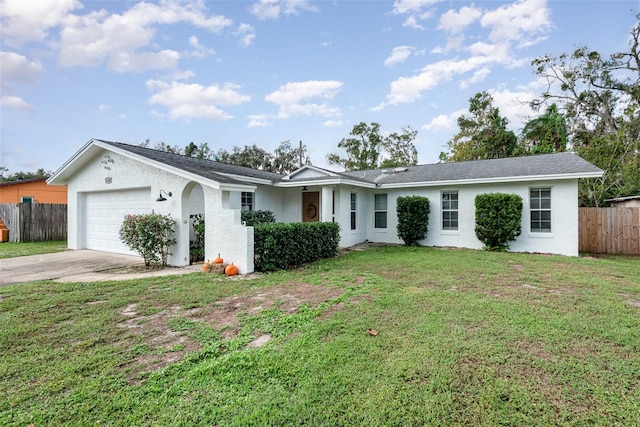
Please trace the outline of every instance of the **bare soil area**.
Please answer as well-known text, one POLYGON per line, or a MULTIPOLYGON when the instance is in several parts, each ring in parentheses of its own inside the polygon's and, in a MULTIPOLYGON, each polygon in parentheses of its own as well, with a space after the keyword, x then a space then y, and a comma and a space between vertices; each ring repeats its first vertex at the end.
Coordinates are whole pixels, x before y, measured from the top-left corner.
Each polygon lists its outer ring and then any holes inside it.
MULTIPOLYGON (((137 336, 142 337, 145 344, 139 354, 121 367, 126 370, 130 383, 139 383, 146 373, 160 369, 181 360, 189 353, 197 351, 201 348, 200 343, 191 337, 192 330, 174 330, 171 326, 171 321, 179 318, 194 322, 202 322, 207 326, 219 331, 224 340, 234 339, 240 330, 239 316, 243 315, 250 316, 257 315, 260 311, 276 307, 283 313, 294 313, 303 305, 314 307, 321 303, 342 295, 342 290, 304 283, 286 283, 281 285, 252 290, 225 298, 206 306, 186 310, 176 305, 167 307, 153 314, 145 315, 138 312, 136 303, 127 305, 121 311, 122 320, 117 326, 126 329, 137 336)), ((247 347, 258 347, 270 341, 271 337, 265 334, 258 334, 257 339, 247 347)))

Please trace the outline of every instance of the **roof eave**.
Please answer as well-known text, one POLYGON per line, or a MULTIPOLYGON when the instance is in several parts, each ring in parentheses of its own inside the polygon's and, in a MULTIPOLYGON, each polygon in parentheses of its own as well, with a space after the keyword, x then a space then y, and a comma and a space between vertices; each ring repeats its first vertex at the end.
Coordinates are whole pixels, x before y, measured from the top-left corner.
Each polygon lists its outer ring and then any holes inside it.
POLYGON ((429 187, 451 185, 463 185, 486 184, 522 182, 539 181, 560 180, 594 178, 601 177, 604 172, 600 171, 598 172, 587 172, 568 174, 538 175, 527 176, 505 177, 470 179, 444 180, 440 181, 425 181, 413 182, 391 183, 387 184, 383 183, 379 184, 379 188, 402 188, 429 187))
POLYGON ((277 187, 288 188, 293 188, 305 186, 316 186, 339 185, 349 185, 367 188, 375 188, 378 186, 374 183, 364 182, 352 180, 345 179, 340 177, 332 177, 328 179, 314 180, 309 180, 281 181, 273 184, 277 187))

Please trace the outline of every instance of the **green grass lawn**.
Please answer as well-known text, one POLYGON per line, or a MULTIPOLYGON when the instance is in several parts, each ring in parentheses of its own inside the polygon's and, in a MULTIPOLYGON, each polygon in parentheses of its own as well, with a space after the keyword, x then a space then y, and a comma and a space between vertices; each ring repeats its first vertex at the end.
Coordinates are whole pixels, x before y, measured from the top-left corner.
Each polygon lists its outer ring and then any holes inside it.
POLYGON ((199 273, 135 281, 65 284, 42 282, 0 288, 0 425, 239 425, 635 425, 640 419, 640 259, 632 257, 599 259, 425 248, 375 247, 288 271, 237 280, 199 273), (272 339, 261 347, 246 346, 259 337, 272 339))
POLYGON ((57 252, 65 250, 67 247, 67 241, 47 241, 45 242, 24 242, 14 243, 4 242, 0 243, 0 259, 7 258, 12 258, 22 256, 43 254, 57 252))

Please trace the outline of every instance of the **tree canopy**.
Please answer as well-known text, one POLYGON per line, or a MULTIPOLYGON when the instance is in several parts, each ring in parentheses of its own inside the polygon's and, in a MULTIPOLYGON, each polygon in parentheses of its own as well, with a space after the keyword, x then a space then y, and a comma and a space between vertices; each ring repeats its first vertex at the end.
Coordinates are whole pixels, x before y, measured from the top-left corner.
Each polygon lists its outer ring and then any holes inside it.
POLYGON ((521 142, 524 153, 537 154, 541 154, 566 151, 568 138, 567 131, 566 119, 558 110, 558 106, 554 103, 546 109, 545 113, 529 121, 524 127, 521 133, 521 142))
POLYGON ((621 196, 640 194, 640 14, 637 14, 638 23, 632 28, 628 51, 614 53, 606 57, 584 46, 578 48, 571 54, 565 53, 557 57, 546 55, 532 61, 536 74, 547 83, 546 91, 532 105, 538 108, 552 101, 557 102, 566 119, 568 137, 573 151, 605 171, 605 176, 581 181, 580 190, 580 200, 583 205, 602 205, 606 199, 621 196))
POLYGON ((457 161, 491 159, 514 156, 518 151, 518 140, 514 132, 507 129, 508 119, 500 115, 500 110, 493 105, 493 97, 486 91, 477 94, 470 99, 469 114, 463 115, 458 118, 459 132, 447 143, 450 153, 441 152, 440 161, 457 161))
MULTIPOLYGON (((293 147, 289 140, 280 143, 280 145, 271 153, 255 145, 240 147, 236 146, 230 151, 224 149, 220 149, 215 153, 211 150, 207 143, 197 144, 192 141, 183 148, 177 145, 170 145, 163 142, 157 143, 153 148, 161 151, 203 159, 211 159, 219 162, 241 166, 283 174, 288 174, 300 167, 300 157, 309 164, 306 145, 302 145, 302 158, 300 146, 293 147)), ((151 144, 149 138, 139 146, 150 147, 151 144)))
POLYGON ((216 160, 220 162, 242 166, 283 174, 288 174, 301 167, 300 158, 309 163, 310 161, 306 155, 307 151, 306 145, 293 147, 289 140, 280 143, 280 145, 275 149, 273 154, 255 145, 242 147, 235 146, 231 152, 223 149, 219 150, 216 154, 216 160))
POLYGON ((51 171, 46 171, 42 168, 37 169, 35 172, 26 171, 10 172, 9 169, 3 166, 0 166, 0 182, 11 182, 21 180, 39 178, 47 178, 54 173, 51 171))
POLYGON ((532 61, 534 72, 547 85, 540 97, 531 103, 534 109, 546 111, 525 124, 518 140, 513 132, 506 129, 507 119, 501 116, 490 94, 482 91, 470 99, 469 113, 458 118, 459 132, 447 144, 449 151, 440 154, 440 161, 458 161, 557 152, 570 150, 605 171, 604 177, 580 180, 579 193, 581 206, 602 206, 608 198, 640 194, 640 14, 637 14, 638 23, 632 28, 628 51, 613 53, 607 57, 584 46, 578 48, 572 53, 564 53, 558 56, 544 55, 532 61))
POLYGON ((341 165, 346 171, 351 171, 411 165, 417 164, 417 151, 413 143, 418 133, 410 127, 403 128, 400 133, 392 133, 387 136, 382 136, 380 132, 380 124, 375 122, 369 123, 361 122, 354 126, 348 138, 343 138, 338 144, 338 148, 343 148, 347 155, 343 157, 336 153, 327 154, 327 161, 332 165, 341 165))

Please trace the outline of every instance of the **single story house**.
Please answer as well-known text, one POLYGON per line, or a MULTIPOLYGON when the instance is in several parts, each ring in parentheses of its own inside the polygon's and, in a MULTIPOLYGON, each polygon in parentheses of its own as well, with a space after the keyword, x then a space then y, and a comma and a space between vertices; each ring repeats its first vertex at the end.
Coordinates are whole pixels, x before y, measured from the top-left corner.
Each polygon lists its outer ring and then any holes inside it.
POLYGON ((35 203, 67 204, 67 188, 59 186, 47 185, 47 178, 41 177, 0 183, 0 204, 35 203))
POLYGON ((179 155, 122 143, 91 139, 48 180, 49 184, 68 186, 68 245, 70 249, 90 249, 130 254, 119 238, 118 231, 125 215, 153 212, 171 215, 177 222, 176 245, 172 247, 168 264, 180 266, 189 264, 189 238, 193 234, 190 215, 203 214, 206 222, 205 258, 212 259, 219 253, 226 260, 235 262, 241 273, 253 272, 253 228, 241 224, 241 210, 271 210, 279 222, 334 221, 340 223, 340 247, 348 247, 365 241, 395 243, 403 243, 397 236, 396 199, 401 196, 420 195, 430 199, 429 231, 422 245, 481 248, 483 244, 475 237, 475 196, 483 193, 502 192, 520 195, 523 200, 522 234, 511 245, 512 251, 578 255, 578 179, 602 176, 603 171, 570 152, 513 158, 410 166, 397 168, 349 172, 335 172, 307 164, 287 176, 274 173, 179 155))

